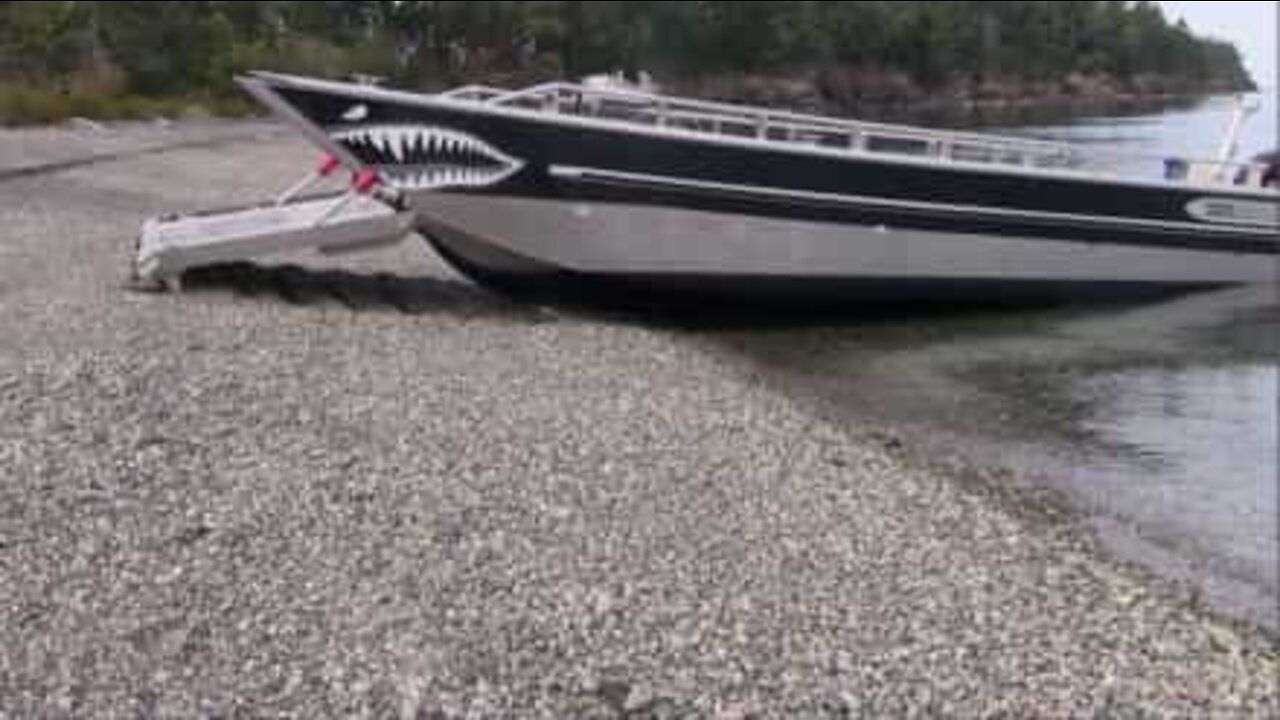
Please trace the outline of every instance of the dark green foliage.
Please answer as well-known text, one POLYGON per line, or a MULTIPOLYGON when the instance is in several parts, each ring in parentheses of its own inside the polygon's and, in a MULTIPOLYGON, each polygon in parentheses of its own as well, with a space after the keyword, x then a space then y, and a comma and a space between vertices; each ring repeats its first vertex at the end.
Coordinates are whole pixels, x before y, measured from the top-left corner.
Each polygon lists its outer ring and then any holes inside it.
POLYGON ((783 0, 661 2, 652 0, 456 1, 169 2, 151 0, 135 2, 0 2, 0 84, 63 87, 82 92, 85 78, 117 78, 111 91, 158 95, 224 92, 232 73, 255 66, 329 75, 369 72, 409 85, 433 86, 466 78, 572 76, 618 69, 646 69, 663 76, 745 73, 780 74, 837 67, 900 70, 921 88, 982 84, 988 81, 1061 81, 1069 76, 1104 77, 1121 82, 1153 76, 1239 87, 1249 83, 1234 47, 1196 37, 1183 26, 1168 23, 1155 3, 1107 1, 971 2, 851 2, 783 0))
POLYGON ((109 55, 125 72, 130 89, 145 94, 171 94, 197 88, 224 88, 231 65, 232 47, 235 40, 235 29, 218 2, 140 0, 89 3, 96 18, 100 41, 109 55))

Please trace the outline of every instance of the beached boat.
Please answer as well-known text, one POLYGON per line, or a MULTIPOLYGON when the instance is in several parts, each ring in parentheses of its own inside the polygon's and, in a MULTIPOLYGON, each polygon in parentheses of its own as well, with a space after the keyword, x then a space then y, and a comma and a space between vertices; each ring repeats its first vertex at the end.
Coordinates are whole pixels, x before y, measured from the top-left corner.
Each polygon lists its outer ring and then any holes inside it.
POLYGON ((1160 158, 1168 170, 1149 178, 1120 176, 1071 145, 1031 139, 880 124, 673 97, 603 84, 552 83, 511 91, 473 85, 434 95, 259 72, 239 80, 242 87, 329 155, 321 175, 346 167, 354 182, 348 196, 297 199, 296 191, 265 207, 152 221, 142 239, 139 273, 160 280, 201 262, 223 259, 218 247, 240 255, 302 245, 347 247, 416 230, 450 262, 479 282, 513 292, 593 290, 710 296, 740 300, 817 297, 868 298, 1042 297, 1277 281, 1280 192, 1263 184, 1266 166, 1231 160, 1242 113, 1232 123, 1222 152, 1210 159, 1160 158))

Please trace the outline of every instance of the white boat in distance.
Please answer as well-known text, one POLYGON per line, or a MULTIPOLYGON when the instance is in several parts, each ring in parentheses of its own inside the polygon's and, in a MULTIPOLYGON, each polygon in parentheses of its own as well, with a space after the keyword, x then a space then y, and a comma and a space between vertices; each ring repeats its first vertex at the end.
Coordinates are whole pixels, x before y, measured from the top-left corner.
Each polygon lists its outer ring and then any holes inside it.
POLYGON ((182 218, 151 222, 138 266, 154 276, 233 255, 254 254, 252 243, 220 255, 231 235, 267 237, 262 248, 281 249, 270 241, 281 225, 300 243, 320 246, 354 244, 350 227, 337 240, 325 236, 332 228, 369 219, 352 207, 385 205, 378 235, 417 229, 447 260, 477 282, 511 293, 596 293, 758 301, 806 299, 898 300, 1051 298, 1276 282, 1280 226, 1280 192, 1273 185, 1275 167, 1232 160, 1236 120, 1218 157, 1207 160, 1170 158, 1164 179, 1126 177, 1090 169, 1081 150, 1064 143, 855 121, 681 98, 599 84, 550 83, 514 91, 471 85, 435 95, 270 73, 239 78, 241 86, 330 156, 329 166, 351 169, 361 203, 339 199, 316 220, 314 206, 289 198, 219 225, 206 213, 199 227, 176 227, 182 218), (181 257, 170 236, 189 238, 205 232, 203 252, 181 257), (254 232, 255 217, 278 229, 254 232), (264 219, 253 212, 293 214, 264 219))

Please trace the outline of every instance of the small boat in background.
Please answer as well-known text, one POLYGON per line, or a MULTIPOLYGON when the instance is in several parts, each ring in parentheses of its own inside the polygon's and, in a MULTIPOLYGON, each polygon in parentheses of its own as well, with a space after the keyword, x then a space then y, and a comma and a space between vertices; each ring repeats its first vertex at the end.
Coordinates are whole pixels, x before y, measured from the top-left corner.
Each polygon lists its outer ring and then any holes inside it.
POLYGON ((363 223, 388 242, 415 228, 442 256, 476 281, 512 293, 563 293, 571 289, 724 299, 736 302, 832 299, 846 300, 1033 299, 1276 282, 1280 226, 1280 191, 1267 186, 1267 164, 1233 160, 1235 136, 1247 113, 1239 113, 1217 158, 1171 160, 1162 179, 1127 177, 1090 170, 1080 150, 1065 143, 855 121, 674 97, 608 83, 550 83, 513 91, 474 85, 432 95, 270 73, 239 78, 242 87, 327 153, 327 173, 343 167, 352 173, 353 189, 345 196, 299 199, 295 191, 268 206, 233 211, 233 223, 206 212, 184 228, 182 215, 150 222, 141 242, 139 274, 163 281, 202 261, 243 259, 259 240, 243 241, 256 224, 262 248, 359 246, 349 224, 363 223))

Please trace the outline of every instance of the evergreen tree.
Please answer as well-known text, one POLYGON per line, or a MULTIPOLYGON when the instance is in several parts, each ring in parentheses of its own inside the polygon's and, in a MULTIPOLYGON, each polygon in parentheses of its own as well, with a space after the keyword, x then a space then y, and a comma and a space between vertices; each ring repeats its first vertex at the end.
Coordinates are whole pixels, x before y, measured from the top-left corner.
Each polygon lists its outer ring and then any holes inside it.
POLYGON ((38 84, 67 76, 95 58, 105 58, 123 71, 131 90, 151 94, 219 91, 233 71, 256 66, 331 75, 373 71, 416 86, 514 73, 578 75, 620 69, 645 69, 668 75, 711 73, 785 73, 838 66, 900 70, 926 88, 996 79, 1060 80, 1074 73, 1104 75, 1121 82, 1141 76, 1158 76, 1190 82, 1244 85, 1248 78, 1233 46, 1196 37, 1185 25, 1168 22, 1156 2, 1105 0, 1006 2, 958 1, 839 2, 831 0, 691 0, 680 2, 645 0, 432 0, 112 2, 0 1, 0 82, 38 84))

